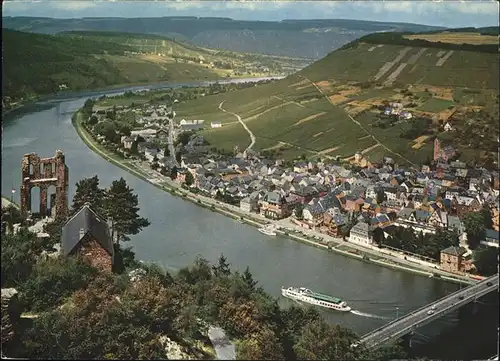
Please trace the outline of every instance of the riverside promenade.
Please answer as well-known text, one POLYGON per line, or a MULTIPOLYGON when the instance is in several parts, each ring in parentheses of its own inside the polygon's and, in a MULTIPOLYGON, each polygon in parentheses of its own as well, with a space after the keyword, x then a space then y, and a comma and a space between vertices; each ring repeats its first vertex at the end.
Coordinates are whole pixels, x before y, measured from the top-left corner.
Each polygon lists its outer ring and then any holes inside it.
POLYGON ((464 284, 473 284, 478 281, 465 275, 460 275, 447 272, 440 269, 436 266, 427 265, 406 260, 403 253, 397 254, 393 251, 383 251, 375 247, 368 247, 344 241, 313 230, 301 228, 287 219, 274 221, 255 213, 246 212, 235 206, 218 201, 200 194, 195 194, 182 188, 180 184, 163 175, 157 171, 151 169, 148 163, 140 161, 122 159, 112 152, 102 148, 83 127, 81 113, 77 112, 77 117, 73 117, 73 124, 79 136, 89 148, 109 162, 123 169, 160 189, 188 200, 201 206, 242 221, 248 224, 259 227, 268 224, 275 224, 278 228, 278 233, 294 240, 360 260, 386 267, 405 271, 429 277, 439 277, 448 281, 464 284))

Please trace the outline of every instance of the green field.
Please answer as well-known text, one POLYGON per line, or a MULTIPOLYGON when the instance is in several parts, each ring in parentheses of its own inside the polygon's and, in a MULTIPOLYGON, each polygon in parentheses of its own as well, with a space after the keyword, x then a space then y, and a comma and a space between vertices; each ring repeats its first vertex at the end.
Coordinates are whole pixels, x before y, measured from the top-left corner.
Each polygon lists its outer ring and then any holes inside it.
POLYGON ((453 101, 435 98, 430 98, 421 106, 417 108, 417 109, 421 111, 428 112, 437 113, 455 105, 453 101))

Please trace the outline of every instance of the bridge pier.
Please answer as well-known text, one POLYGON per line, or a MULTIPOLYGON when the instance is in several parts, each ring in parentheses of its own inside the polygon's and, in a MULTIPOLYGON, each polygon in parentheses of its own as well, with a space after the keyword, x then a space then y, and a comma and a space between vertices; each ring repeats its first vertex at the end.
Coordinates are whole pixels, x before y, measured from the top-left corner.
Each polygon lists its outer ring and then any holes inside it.
POLYGON ((414 333, 413 331, 412 331, 407 334, 401 337, 399 343, 400 346, 407 352, 411 349, 412 345, 412 341, 414 333))

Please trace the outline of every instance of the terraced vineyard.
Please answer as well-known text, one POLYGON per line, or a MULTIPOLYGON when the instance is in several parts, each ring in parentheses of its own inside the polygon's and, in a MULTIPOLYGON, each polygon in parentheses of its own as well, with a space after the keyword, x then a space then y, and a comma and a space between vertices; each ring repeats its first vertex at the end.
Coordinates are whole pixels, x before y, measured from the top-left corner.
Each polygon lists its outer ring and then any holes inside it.
MULTIPOLYGON (((208 122, 216 120, 225 123, 222 128, 205 130, 203 134, 215 146, 231 150, 237 144, 240 150, 249 144, 248 135, 234 117, 218 111, 218 104, 223 100, 225 109, 239 114, 258 139, 254 149, 278 152, 286 159, 304 154, 308 156, 339 157, 350 160, 357 151, 368 161, 380 161, 384 155, 392 157, 399 163, 421 164, 432 156, 432 142, 435 136, 451 141, 466 160, 475 159, 493 151, 494 146, 484 144, 473 147, 467 145, 465 135, 467 112, 482 110, 491 114, 498 105, 498 81, 499 69, 498 54, 433 46, 429 47, 365 43, 361 40, 336 51, 296 74, 276 82, 234 92, 202 98, 179 106, 176 114, 182 118, 204 119, 208 122), (414 115, 413 119, 382 124, 379 107, 390 101, 402 102, 414 115), (443 136, 442 125, 450 121, 457 130, 454 136, 443 136), (425 119, 429 119, 427 128, 421 128, 420 124, 427 124, 425 119)), ((481 125, 497 128, 492 116, 479 121, 481 125)), ((491 131, 486 137, 492 137, 496 131, 491 131)))

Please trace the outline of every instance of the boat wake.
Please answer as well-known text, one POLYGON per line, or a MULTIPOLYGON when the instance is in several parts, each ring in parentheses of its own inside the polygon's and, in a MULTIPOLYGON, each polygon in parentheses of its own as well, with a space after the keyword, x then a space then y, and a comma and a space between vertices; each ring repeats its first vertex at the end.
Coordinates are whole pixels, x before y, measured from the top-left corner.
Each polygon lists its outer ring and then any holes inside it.
POLYGON ((384 317, 368 313, 363 312, 356 310, 351 310, 350 312, 353 314, 363 317, 373 318, 382 319, 386 319, 386 317, 384 317))

